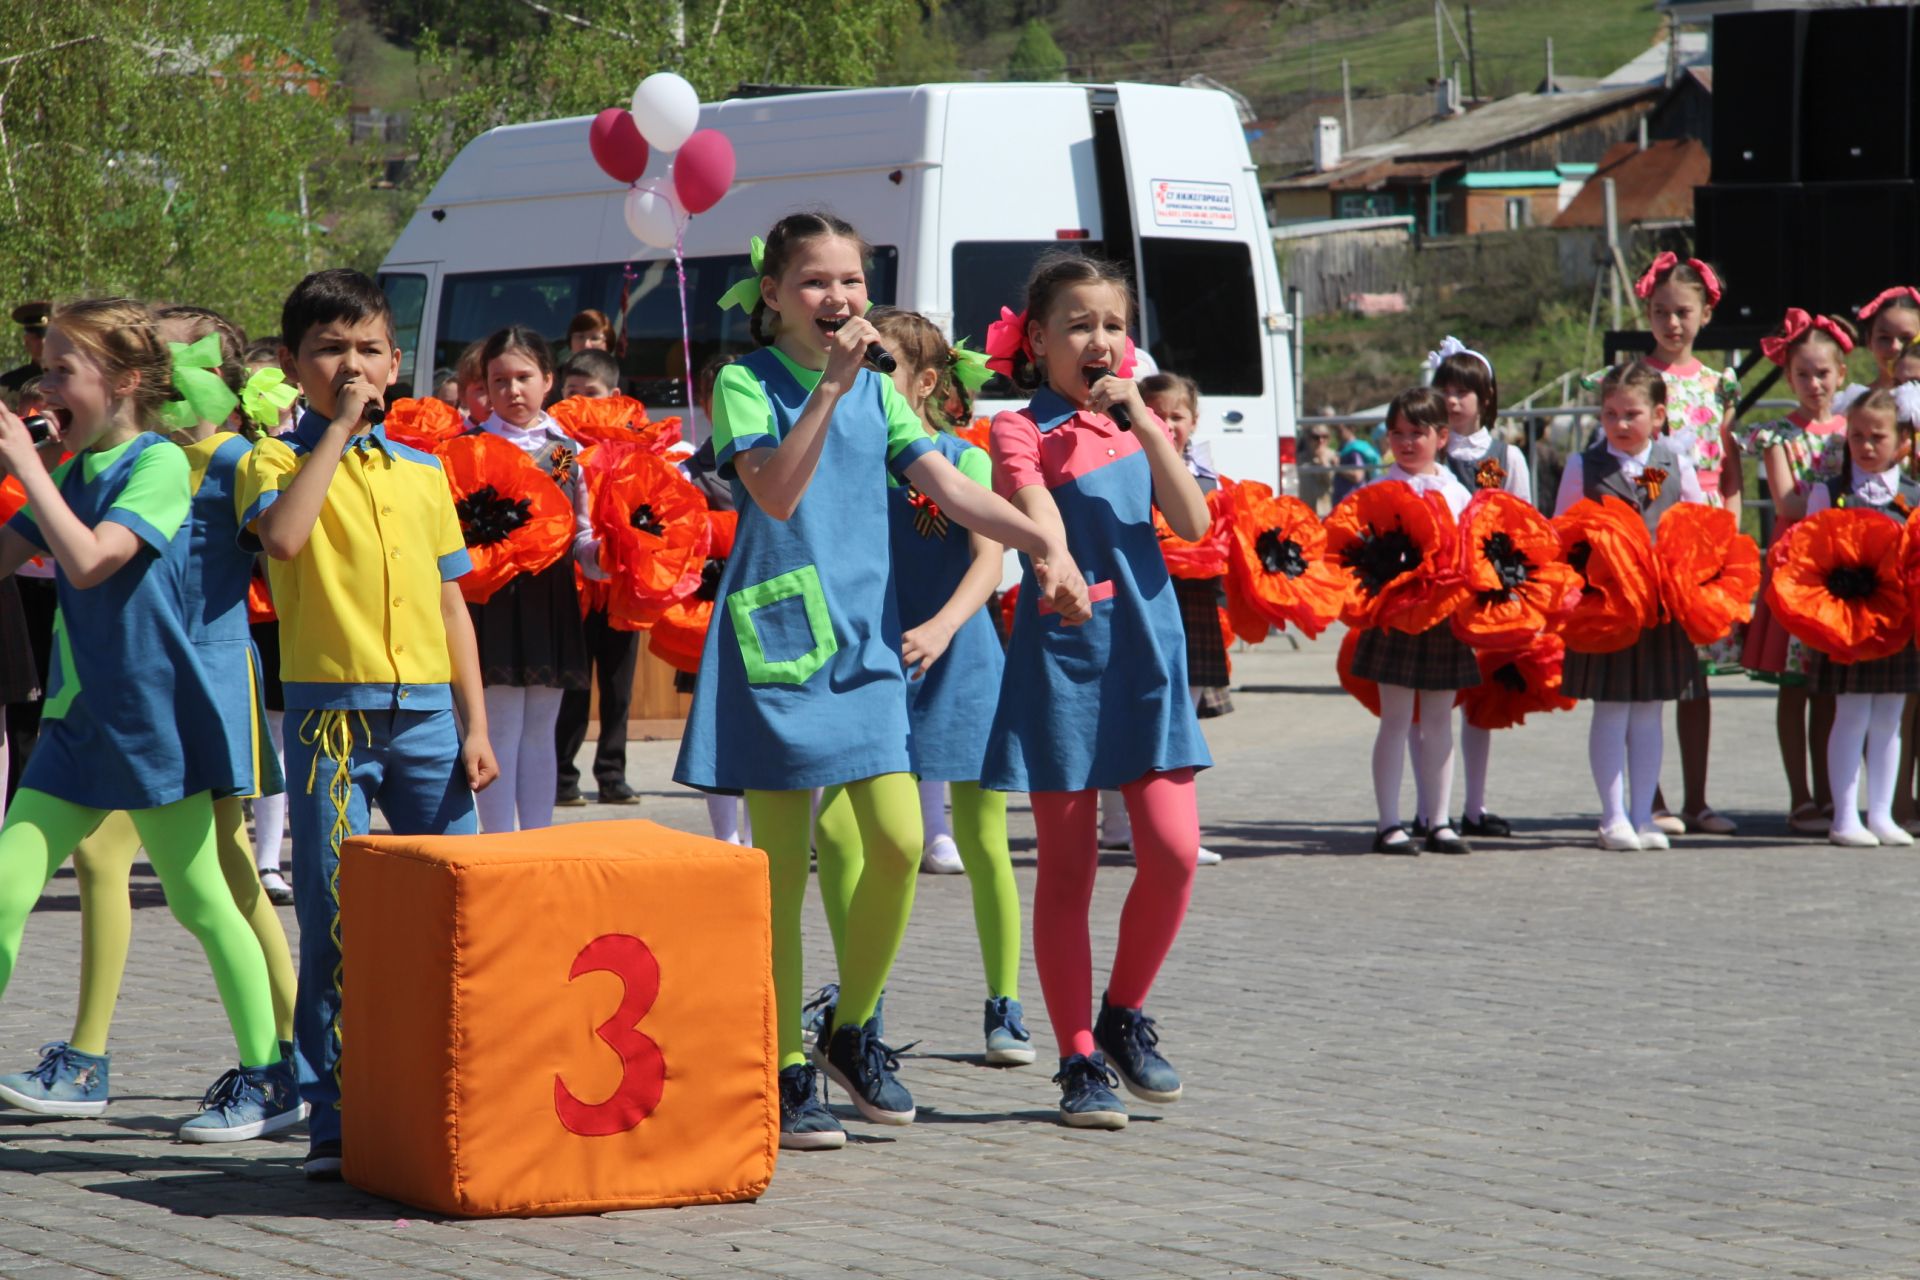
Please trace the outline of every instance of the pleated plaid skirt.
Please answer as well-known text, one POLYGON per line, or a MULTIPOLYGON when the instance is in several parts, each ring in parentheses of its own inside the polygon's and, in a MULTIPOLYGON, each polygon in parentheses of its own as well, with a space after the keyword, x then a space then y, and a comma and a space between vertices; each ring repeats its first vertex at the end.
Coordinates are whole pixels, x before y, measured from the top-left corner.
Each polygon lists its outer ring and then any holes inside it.
POLYGON ((1920 692, 1920 649, 1910 644, 1906 649, 1887 658, 1855 663, 1837 663, 1818 653, 1811 654, 1808 687, 1810 692, 1820 694, 1872 694, 1920 692))
POLYGON ((1443 622, 1420 634, 1411 634, 1390 628, 1370 628, 1362 632, 1356 648, 1353 664, 1354 675, 1380 683, 1421 690, 1444 690, 1474 687, 1481 683, 1480 670, 1472 649, 1454 635, 1450 626, 1443 622))
POLYGON ((1219 619, 1222 578, 1190 579, 1175 577, 1172 581, 1185 635, 1187 663, 1187 684, 1201 688, 1226 688, 1230 683, 1226 647, 1219 619))
POLYGON ((1617 652, 1599 655, 1567 652, 1563 669, 1562 694, 1575 699, 1617 702, 1682 700, 1706 696, 1706 677, 1695 647, 1678 622, 1668 622, 1646 630, 1635 644, 1617 652))

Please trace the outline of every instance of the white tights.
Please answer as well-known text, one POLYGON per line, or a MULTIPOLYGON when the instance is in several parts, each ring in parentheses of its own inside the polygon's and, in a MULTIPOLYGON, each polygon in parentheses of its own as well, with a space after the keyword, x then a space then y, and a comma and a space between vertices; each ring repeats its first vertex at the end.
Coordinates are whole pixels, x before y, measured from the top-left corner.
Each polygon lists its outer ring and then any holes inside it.
POLYGON ((921 780, 918 785, 923 822, 923 844, 930 844, 939 836, 953 837, 947 804, 946 782, 934 780, 921 780))
POLYGON ((500 773, 494 784, 474 796, 482 830, 489 833, 550 827, 558 780, 555 729, 562 697, 561 689, 542 686, 524 687, 497 685, 483 689, 490 737, 500 773))
POLYGON ((1867 775, 1867 826, 1877 831, 1893 828, 1892 805, 1896 789, 1900 748, 1900 721, 1905 695, 1900 693, 1862 694, 1837 694, 1835 715, 1828 748, 1828 764, 1834 807, 1832 830, 1836 833, 1861 830, 1858 802, 1859 783, 1864 749, 1867 775))
MULTIPOLYGON (((282 846, 286 827, 287 797, 283 792, 269 796, 262 796, 252 801, 257 834, 254 845, 257 868, 261 873, 280 871, 282 846)), ((269 710, 265 713, 268 733, 274 758, 281 762, 283 775, 285 771, 284 726, 285 712, 269 710)))
POLYGON ((1651 827, 1653 798, 1659 784, 1663 750, 1663 703, 1658 701, 1622 702, 1594 701, 1589 737, 1590 766, 1601 804, 1601 826, 1606 829, 1626 822, 1637 832, 1651 827), (1628 808, 1627 786, 1630 775, 1631 803, 1628 808))
POLYGON ((743 797, 730 795, 708 795, 705 801, 714 838, 736 844, 750 845, 752 840, 751 824, 743 797))
POLYGON ((1379 829, 1385 831, 1400 824, 1400 791, 1417 702, 1421 722, 1426 728, 1417 741, 1415 769, 1419 817, 1436 829, 1449 825, 1448 807, 1451 791, 1453 760, 1451 709, 1455 690, 1418 690, 1384 683, 1379 686, 1382 713, 1371 760, 1379 829))
MULTIPOLYGON (((1478 821, 1484 814, 1486 788, 1492 738, 1491 731, 1471 725, 1463 710, 1460 716, 1459 738, 1460 754, 1464 766, 1465 798, 1462 814, 1465 819, 1478 821)), ((1409 747, 1415 762, 1416 803, 1419 813, 1424 814, 1436 808, 1445 813, 1450 804, 1450 797, 1439 799, 1427 795, 1427 780, 1417 766, 1421 744, 1421 735, 1426 718, 1424 708, 1420 718, 1409 729, 1409 747)))

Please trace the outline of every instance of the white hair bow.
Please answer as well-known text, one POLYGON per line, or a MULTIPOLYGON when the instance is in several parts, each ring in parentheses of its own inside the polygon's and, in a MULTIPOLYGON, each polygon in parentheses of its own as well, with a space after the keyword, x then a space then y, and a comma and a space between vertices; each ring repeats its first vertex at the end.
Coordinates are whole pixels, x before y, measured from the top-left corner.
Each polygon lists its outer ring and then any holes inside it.
POLYGON ((1920 424, 1920 382, 1909 381, 1896 385, 1891 392, 1895 402, 1897 420, 1911 426, 1920 424))
POLYGON ((1473 357, 1485 366, 1490 376, 1493 376, 1493 367, 1489 359, 1483 354, 1468 347, 1454 336, 1446 335, 1436 350, 1429 352, 1426 359, 1426 367, 1430 370, 1436 370, 1445 359, 1458 354, 1465 354, 1473 357))

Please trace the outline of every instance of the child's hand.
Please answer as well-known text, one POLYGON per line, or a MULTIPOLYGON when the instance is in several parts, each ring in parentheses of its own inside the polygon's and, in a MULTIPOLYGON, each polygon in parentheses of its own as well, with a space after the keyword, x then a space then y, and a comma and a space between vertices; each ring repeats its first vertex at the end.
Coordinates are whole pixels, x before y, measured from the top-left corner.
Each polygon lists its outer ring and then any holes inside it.
POLYGON ((41 465, 37 446, 23 421, 3 404, 0 404, 0 465, 7 472, 18 476, 24 467, 41 465))
POLYGON ((879 341, 880 336, 872 324, 862 317, 855 316, 846 320, 832 337, 828 349, 828 362, 824 376, 842 389, 850 386, 862 368, 868 346, 879 341))
POLYGON ((336 400, 334 422, 347 424, 350 430, 358 428, 364 420, 367 408, 381 401, 381 391, 357 371, 344 367, 336 377, 334 385, 336 400))
POLYGON ((462 745, 461 756, 470 790, 476 793, 484 790, 499 778, 499 769, 488 738, 484 735, 469 735, 462 745))
POLYGON ((1088 588, 1073 558, 1064 546, 1053 548, 1047 556, 1034 561, 1036 581, 1043 598, 1050 600, 1064 625, 1077 625, 1090 620, 1092 611, 1088 588))
POLYGON ((1128 411, 1135 430, 1153 426, 1154 422, 1139 392, 1137 381, 1110 374, 1101 378, 1087 390, 1087 408, 1111 417, 1113 407, 1120 406, 1128 411))
POLYGON ((953 629, 936 618, 904 633, 902 646, 903 660, 912 681, 923 677, 934 662, 942 656, 952 640, 953 629))

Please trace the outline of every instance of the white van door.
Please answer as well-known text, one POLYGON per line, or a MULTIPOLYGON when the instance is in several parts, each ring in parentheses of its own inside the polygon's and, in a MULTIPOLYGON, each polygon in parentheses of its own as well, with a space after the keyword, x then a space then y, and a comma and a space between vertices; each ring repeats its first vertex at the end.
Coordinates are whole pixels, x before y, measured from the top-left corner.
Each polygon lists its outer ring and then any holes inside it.
POLYGON ((438 263, 390 263, 382 265, 377 278, 392 310, 396 345, 401 354, 401 367, 395 392, 400 395, 426 397, 432 394, 431 381, 435 366, 430 328, 437 300, 438 263))
POLYGON ((1142 340, 1160 368, 1193 377, 1201 389, 1201 415, 1196 435, 1210 450, 1221 474, 1279 487, 1279 439, 1292 420, 1284 368, 1266 318, 1281 311, 1267 220, 1250 176, 1254 171, 1234 104, 1226 94, 1163 86, 1120 84, 1114 89, 1137 251, 1142 340))

